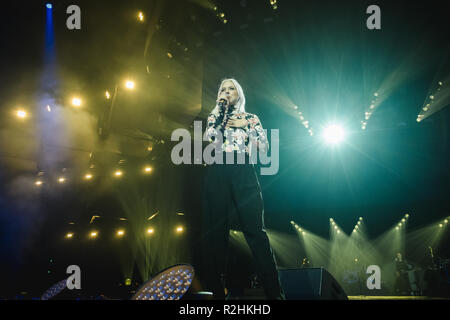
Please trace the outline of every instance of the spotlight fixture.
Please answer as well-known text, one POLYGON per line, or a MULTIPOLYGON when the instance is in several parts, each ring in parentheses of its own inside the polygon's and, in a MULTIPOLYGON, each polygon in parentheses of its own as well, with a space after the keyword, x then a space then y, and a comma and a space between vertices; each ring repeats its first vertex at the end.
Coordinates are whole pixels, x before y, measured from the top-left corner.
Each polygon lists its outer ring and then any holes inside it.
POLYGON ((182 226, 178 226, 176 229, 176 232, 179 233, 183 232, 184 230, 182 226))
POLYGON ((68 239, 74 238, 73 237, 73 233, 67 233, 65 237, 68 239))
POLYGON ((148 228, 147 230, 147 234, 150 235, 154 233, 154 229, 152 228, 148 228))
POLYGON ((122 237, 125 233, 125 231, 121 229, 122 230, 118 230, 116 234, 118 237, 122 237))
POLYGON ((92 231, 90 234, 90 238, 96 238, 98 236, 98 232, 96 231, 92 231))
POLYGON ((188 290, 191 284, 195 274, 194 268, 190 265, 186 264, 184 265, 176 265, 162 271, 152 279, 147 282, 137 290, 136 294, 130 300, 179 300, 188 290))

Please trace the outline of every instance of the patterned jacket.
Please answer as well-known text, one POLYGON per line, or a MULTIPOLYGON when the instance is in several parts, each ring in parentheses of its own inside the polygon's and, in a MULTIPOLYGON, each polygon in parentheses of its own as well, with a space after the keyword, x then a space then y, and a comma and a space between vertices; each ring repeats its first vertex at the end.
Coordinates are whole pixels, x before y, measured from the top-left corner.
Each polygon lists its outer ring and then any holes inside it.
POLYGON ((207 118, 207 125, 205 134, 210 142, 216 142, 216 138, 223 137, 223 141, 220 150, 227 152, 235 152, 240 153, 244 152, 250 155, 252 149, 255 147, 261 152, 267 152, 269 148, 269 145, 266 133, 261 124, 260 120, 256 115, 249 113, 238 114, 234 109, 225 116, 223 109, 216 112, 212 111, 207 118), (225 130, 225 126, 228 120, 231 116, 235 116, 239 119, 245 118, 248 123, 245 127, 240 128, 230 127, 225 130))

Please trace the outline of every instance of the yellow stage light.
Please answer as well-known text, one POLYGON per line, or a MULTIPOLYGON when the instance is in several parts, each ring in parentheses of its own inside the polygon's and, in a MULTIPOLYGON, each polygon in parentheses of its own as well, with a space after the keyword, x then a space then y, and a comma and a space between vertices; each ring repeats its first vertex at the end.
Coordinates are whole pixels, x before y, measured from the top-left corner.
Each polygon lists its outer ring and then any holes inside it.
POLYGON ((443 226, 443 224, 439 224, 439 227, 442 228, 443 226))
POLYGON ((144 170, 146 173, 150 173, 152 171, 152 167, 148 166, 147 165, 144 169, 144 170))
POLYGON ((27 114, 27 112, 21 109, 16 112, 17 117, 22 119, 26 118, 27 114))
POLYGON ((123 230, 118 230, 116 234, 116 235, 120 237, 124 235, 125 233, 125 231, 123 230))
POLYGON ((446 220, 445 218, 444 223, 447 224, 448 222, 447 218, 446 220))
POLYGON ((73 233, 67 233, 66 236, 67 239, 69 239, 73 238, 73 233))
POLYGON ((97 231, 93 231, 90 233, 90 237, 92 238, 96 238, 98 236, 98 232, 97 231))
POLYGON ((107 92, 106 90, 105 95, 107 99, 110 99, 111 96, 108 90, 107 92))
POLYGON ((34 183, 38 186, 39 186, 43 184, 43 182, 39 180, 34 183))
POLYGON ((115 171, 114 175, 117 177, 121 177, 123 174, 123 172, 119 170, 115 171))
POLYGON ((60 177, 58 180, 59 183, 64 183, 66 179, 64 177, 60 177))
POLYGON ((93 177, 92 174, 87 174, 83 177, 87 180, 93 179, 91 178, 93 177))
POLYGON ((143 12, 139 12, 138 15, 138 20, 142 22, 144 21, 144 16, 143 12))
POLYGON ((134 89, 135 87, 135 82, 131 80, 126 80, 125 83, 125 87, 130 90, 134 89))
POLYGON ((72 105, 76 107, 80 107, 82 105, 82 101, 81 99, 77 97, 73 97, 72 100, 72 105))
POLYGON ((184 230, 182 226, 178 226, 176 230, 177 232, 178 233, 184 232, 182 231, 184 230))

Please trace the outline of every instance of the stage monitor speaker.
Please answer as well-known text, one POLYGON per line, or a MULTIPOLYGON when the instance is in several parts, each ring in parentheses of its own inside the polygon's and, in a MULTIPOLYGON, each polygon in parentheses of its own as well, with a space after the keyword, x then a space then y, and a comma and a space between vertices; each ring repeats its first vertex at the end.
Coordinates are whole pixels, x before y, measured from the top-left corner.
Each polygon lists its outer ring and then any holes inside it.
POLYGON ((332 275, 323 268, 303 268, 301 269, 280 269, 279 273, 281 284, 287 300, 348 300, 347 295, 332 275))

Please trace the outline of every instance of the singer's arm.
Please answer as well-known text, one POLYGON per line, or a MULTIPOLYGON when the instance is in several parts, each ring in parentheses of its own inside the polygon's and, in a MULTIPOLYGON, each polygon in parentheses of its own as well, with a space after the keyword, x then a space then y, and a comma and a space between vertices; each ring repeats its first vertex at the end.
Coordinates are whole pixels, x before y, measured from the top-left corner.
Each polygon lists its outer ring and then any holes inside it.
POLYGON ((248 118, 247 119, 249 123, 248 126, 249 137, 250 136, 252 140, 252 143, 255 143, 258 150, 265 153, 268 152, 269 148, 269 144, 266 133, 263 128, 259 119, 257 115, 252 115, 248 118))
POLYGON ((207 120, 207 124, 205 133, 206 139, 210 142, 214 142, 216 137, 223 131, 222 122, 222 120, 223 116, 217 116, 213 113, 211 112, 208 117, 207 120))

